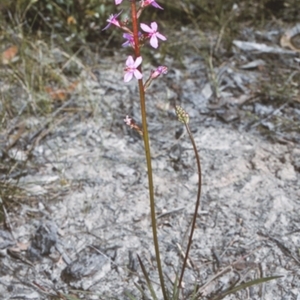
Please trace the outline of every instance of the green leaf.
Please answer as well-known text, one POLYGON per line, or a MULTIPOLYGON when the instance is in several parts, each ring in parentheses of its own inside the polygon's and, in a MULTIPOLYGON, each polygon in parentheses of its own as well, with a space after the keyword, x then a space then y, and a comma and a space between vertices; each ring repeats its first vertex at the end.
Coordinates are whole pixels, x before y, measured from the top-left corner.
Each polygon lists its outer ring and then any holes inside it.
POLYGON ((139 256, 140 255, 137 255, 140 265, 141 265, 142 271, 146 280, 147 286, 150 292, 153 299, 156 300, 157 300, 157 297, 153 288, 152 284, 145 268, 144 265, 141 260, 139 256))
POLYGON ((125 295, 131 299, 132 300, 137 300, 130 292, 127 291, 126 290, 125 295))
POLYGON ((224 292, 220 294, 214 298, 211 299, 213 300, 217 300, 222 299, 226 296, 230 294, 232 294, 240 290, 253 286, 266 282, 283 277, 284 276, 270 276, 272 277, 267 277, 255 279, 245 283, 243 283, 224 292))
POLYGON ((68 300, 79 300, 79 298, 73 295, 62 294, 60 294, 68 300))

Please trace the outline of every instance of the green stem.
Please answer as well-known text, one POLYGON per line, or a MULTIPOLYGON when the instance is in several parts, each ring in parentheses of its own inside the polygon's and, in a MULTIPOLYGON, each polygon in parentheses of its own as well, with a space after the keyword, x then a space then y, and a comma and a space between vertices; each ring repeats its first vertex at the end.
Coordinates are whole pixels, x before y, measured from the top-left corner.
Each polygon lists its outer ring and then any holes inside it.
MULTIPOLYGON (((148 132, 147 125, 146 115, 145 98, 145 93, 142 78, 138 82, 140 98, 141 113, 142 119, 142 124, 144 145, 147 165, 148 173, 149 194, 152 226, 153 239, 155 250, 157 266, 160 280, 161 287, 164 299, 166 300, 168 299, 165 287, 160 255, 157 233, 156 217, 155 208, 154 192, 152 170, 150 149, 148 132)), ((133 26, 133 30, 135 46, 135 53, 136 57, 140 57, 140 52, 138 36, 138 23, 136 9, 136 5, 135 0, 131 1, 131 9, 133 26)), ((141 67, 139 67, 140 72, 142 73, 141 67)))
POLYGON ((180 288, 182 283, 183 277, 186 267, 190 249, 192 243, 195 226, 199 207, 200 207, 201 186, 202 185, 201 174, 201 167, 200 160, 196 145, 192 134, 190 130, 189 126, 185 121, 184 123, 186 128, 190 139, 193 146, 193 148, 195 155, 197 164, 198 176, 198 188, 197 199, 194 212, 193 217, 189 239, 186 251, 184 260, 180 277, 178 284, 179 288, 180 288))

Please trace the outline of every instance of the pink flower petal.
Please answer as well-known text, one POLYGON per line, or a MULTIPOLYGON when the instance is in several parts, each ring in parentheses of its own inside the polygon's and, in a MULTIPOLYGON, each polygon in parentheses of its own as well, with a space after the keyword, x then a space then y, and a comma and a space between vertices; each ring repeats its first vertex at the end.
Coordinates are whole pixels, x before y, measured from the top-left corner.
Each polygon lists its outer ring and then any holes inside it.
POLYGON ((136 69, 134 72, 134 77, 135 75, 136 79, 141 79, 143 76, 140 71, 136 69))
POLYGON ((124 76, 124 82, 129 82, 133 77, 133 73, 129 72, 126 72, 124 76))
POLYGON ((158 26, 156 22, 152 22, 151 25, 152 31, 155 32, 157 31, 158 26))
POLYGON ((152 32, 152 29, 147 25, 143 23, 141 23, 140 26, 143 31, 148 32, 152 32))
POLYGON ((126 66, 131 67, 134 65, 134 61, 132 56, 128 56, 127 60, 126 61, 126 66))
POLYGON ((150 39, 150 44, 153 48, 157 49, 155 48, 158 48, 158 40, 156 36, 157 35, 152 35, 152 37, 150 39))
POLYGON ((167 38, 158 32, 157 31, 156 35, 158 38, 164 41, 168 39, 167 38))
POLYGON ((142 57, 140 56, 138 57, 137 57, 135 62, 134 63, 133 65, 136 69, 142 62, 142 57))

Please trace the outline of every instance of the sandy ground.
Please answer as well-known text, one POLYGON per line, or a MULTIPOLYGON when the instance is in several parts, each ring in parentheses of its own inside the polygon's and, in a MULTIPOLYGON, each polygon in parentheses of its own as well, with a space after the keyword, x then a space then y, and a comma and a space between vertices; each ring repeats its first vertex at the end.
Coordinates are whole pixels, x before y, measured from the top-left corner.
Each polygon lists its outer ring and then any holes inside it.
MULTIPOLYGON (((27 166, 31 171, 19 180, 18 185, 23 188, 28 196, 35 199, 34 204, 23 204, 20 211, 9 213, 13 236, 6 230, 1 230, 0 277, 0 299, 49 299, 72 293, 83 299, 126 299, 125 290, 141 298, 133 282, 144 286, 145 282, 135 255, 140 254, 153 281, 158 282, 151 239, 151 228, 147 184, 147 175, 142 140, 122 123, 127 113, 140 122, 136 83, 122 84, 122 59, 100 62, 96 81, 91 79, 87 74, 81 91, 71 97, 71 105, 81 108, 74 112, 64 112, 59 115, 66 118, 58 125, 54 126, 47 136, 37 144, 27 166), (111 70, 112 63, 116 65, 117 73, 111 70)), ((201 158, 203 185, 201 206, 190 257, 191 263, 185 274, 185 293, 192 291, 196 284, 202 286, 218 272, 230 266, 227 272, 204 289, 204 297, 239 280, 245 281, 263 276, 282 275, 283 277, 267 284, 240 292, 225 299, 300 299, 300 220, 299 216, 300 202, 300 145, 291 141, 273 142, 256 133, 247 132, 243 126, 235 126, 219 121, 215 114, 208 111, 209 100, 204 97, 206 85, 197 70, 204 71, 201 60, 194 59, 192 64, 187 58, 190 69, 183 71, 171 67, 168 76, 153 85, 147 96, 147 105, 152 152, 159 239, 164 269, 170 280, 174 280, 176 271, 181 264, 180 248, 185 249, 187 228, 191 219, 197 192, 197 174, 194 155, 186 133, 176 140, 175 136, 182 126, 176 119, 172 107, 174 100, 190 113, 191 126, 201 158)), ((14 147, 9 153, 18 160, 26 159, 26 152, 14 147)), ((41 121, 33 118, 26 121, 38 127, 41 121)), ((149 70, 151 66, 145 65, 145 71, 149 70)))

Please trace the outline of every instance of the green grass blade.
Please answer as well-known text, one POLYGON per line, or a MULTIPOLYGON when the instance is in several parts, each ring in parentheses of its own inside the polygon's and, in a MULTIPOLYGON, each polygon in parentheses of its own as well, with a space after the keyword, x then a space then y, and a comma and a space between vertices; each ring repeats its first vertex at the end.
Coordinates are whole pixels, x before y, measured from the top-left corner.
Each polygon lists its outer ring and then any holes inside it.
POLYGON ((154 290, 151 282, 146 270, 142 261, 139 256, 140 255, 137 255, 139 262, 141 266, 142 271, 146 280, 147 285, 153 299, 156 300, 157 300, 157 297, 154 290))
MULTIPOLYGON (((130 298, 130 300, 137 300, 130 292, 126 291, 125 294, 126 296, 130 298)), ((139 287, 138 288, 140 291, 139 287)))
POLYGON ((179 277, 177 273, 176 272, 176 277, 174 282, 173 285, 172 300, 177 300, 179 297, 179 292, 178 283, 179 277))
POLYGON ((222 299, 226 296, 230 294, 232 294, 240 290, 253 286, 260 284, 276 279, 283 277, 284 276, 270 276, 272 277, 267 277, 255 279, 245 283, 243 283, 224 292, 220 294, 211 300, 217 300, 222 299))

